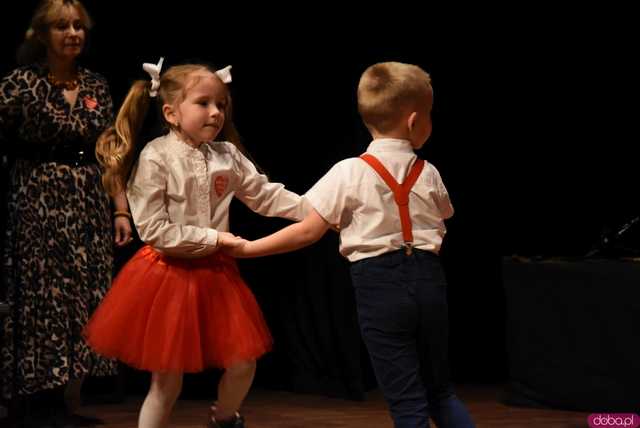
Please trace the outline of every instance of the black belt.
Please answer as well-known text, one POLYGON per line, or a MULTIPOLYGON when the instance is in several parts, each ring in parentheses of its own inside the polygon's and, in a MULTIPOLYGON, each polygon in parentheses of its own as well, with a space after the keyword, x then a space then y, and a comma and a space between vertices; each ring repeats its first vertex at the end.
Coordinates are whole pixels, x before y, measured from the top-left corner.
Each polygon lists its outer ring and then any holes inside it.
POLYGON ((72 166, 78 166, 97 163, 93 145, 82 141, 70 141, 51 143, 27 143, 20 141, 15 147, 14 154, 16 158, 41 163, 55 162, 72 166))

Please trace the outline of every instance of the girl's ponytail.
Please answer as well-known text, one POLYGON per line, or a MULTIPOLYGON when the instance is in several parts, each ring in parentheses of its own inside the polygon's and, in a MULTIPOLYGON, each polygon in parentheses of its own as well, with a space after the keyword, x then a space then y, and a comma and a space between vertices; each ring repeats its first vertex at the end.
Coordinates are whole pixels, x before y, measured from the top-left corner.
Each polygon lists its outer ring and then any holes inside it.
POLYGON ((96 157, 103 169, 102 182, 109 195, 114 196, 124 190, 133 163, 133 159, 141 128, 148 110, 150 101, 148 81, 138 80, 133 83, 118 113, 114 126, 110 127, 101 134, 96 144, 96 157))

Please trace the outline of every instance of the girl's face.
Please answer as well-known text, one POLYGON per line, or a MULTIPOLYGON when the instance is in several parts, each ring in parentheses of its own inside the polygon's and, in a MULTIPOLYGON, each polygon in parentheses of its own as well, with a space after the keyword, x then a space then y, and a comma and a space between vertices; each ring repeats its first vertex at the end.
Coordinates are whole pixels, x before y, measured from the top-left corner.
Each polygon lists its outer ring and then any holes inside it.
POLYGON ((198 146, 202 143, 214 140, 223 127, 225 116, 225 111, 228 101, 228 95, 226 86, 220 79, 211 72, 202 70, 189 75, 188 89, 183 100, 176 106, 165 105, 163 111, 168 122, 172 124, 187 143, 198 146))
POLYGON ((75 7, 69 5, 61 8, 60 13, 49 25, 49 29, 47 34, 48 40, 44 40, 49 55, 64 60, 73 60, 83 51, 86 36, 79 12, 75 7))

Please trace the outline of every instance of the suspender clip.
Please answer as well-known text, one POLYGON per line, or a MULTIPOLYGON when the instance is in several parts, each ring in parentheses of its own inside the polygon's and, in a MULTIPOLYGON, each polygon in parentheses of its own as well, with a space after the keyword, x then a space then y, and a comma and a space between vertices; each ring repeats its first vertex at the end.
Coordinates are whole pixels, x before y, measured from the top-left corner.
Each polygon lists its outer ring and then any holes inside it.
POLYGON ((411 242, 406 242, 404 243, 405 251, 406 255, 409 256, 412 254, 413 243, 411 242))

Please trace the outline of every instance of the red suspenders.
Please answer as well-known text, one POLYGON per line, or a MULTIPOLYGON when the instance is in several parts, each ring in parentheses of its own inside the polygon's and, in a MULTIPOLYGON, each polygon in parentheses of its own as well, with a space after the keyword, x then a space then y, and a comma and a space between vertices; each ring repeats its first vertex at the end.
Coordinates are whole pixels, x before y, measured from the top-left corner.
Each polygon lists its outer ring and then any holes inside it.
POLYGON ((386 183, 393 192, 395 201, 399 209, 403 238, 405 245, 407 255, 410 255, 412 251, 413 239, 412 229, 409 208, 409 194, 424 166, 424 160, 420 159, 416 160, 409 173, 402 184, 398 183, 377 158, 370 154, 366 153, 359 156, 373 168, 386 183))

